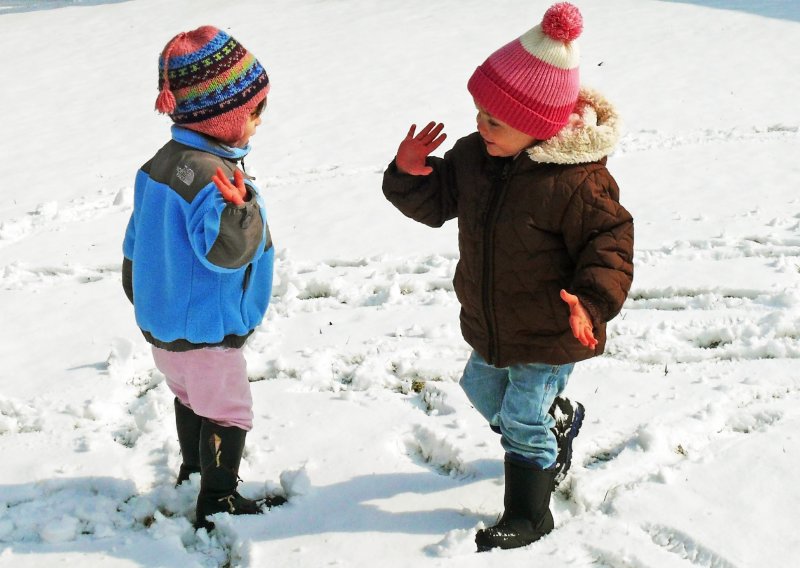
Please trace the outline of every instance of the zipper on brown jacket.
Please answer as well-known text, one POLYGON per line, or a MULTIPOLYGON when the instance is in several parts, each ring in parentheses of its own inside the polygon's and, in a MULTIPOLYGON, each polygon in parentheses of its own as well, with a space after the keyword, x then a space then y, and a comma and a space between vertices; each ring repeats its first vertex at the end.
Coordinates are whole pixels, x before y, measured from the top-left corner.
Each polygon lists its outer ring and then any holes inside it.
POLYGON ((484 315, 486 320, 489 343, 488 363, 494 365, 499 359, 499 343, 497 339, 495 313, 492 303, 493 291, 494 234, 501 205, 508 186, 509 175, 514 161, 504 163, 500 176, 492 184, 492 196, 487 209, 484 221, 483 258, 483 280, 484 284, 482 292, 484 315))

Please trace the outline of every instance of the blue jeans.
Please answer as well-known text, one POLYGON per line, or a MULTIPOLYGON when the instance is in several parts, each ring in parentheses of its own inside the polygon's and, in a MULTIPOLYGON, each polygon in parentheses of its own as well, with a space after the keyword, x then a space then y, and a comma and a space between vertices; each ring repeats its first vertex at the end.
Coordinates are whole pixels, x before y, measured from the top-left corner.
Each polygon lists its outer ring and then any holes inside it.
POLYGON ((514 459, 521 459, 543 469, 548 469, 555 464, 557 453, 557 441, 551 429, 556 421, 548 412, 554 400, 565 388, 574 364, 554 365, 537 363, 512 365, 506 368, 497 368, 487 363, 477 352, 473 351, 459 383, 472 404, 489 421, 490 426, 502 434, 501 443, 506 452, 514 459))

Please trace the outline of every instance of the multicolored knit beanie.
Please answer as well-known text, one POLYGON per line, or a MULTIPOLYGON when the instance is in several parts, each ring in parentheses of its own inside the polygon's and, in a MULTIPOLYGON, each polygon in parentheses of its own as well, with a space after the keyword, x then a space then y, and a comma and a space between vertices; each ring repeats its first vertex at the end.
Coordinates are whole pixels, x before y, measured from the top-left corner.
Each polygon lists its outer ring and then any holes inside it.
POLYGON ((158 87, 160 92, 155 106, 158 111, 169 115, 175 124, 206 134, 230 145, 241 139, 248 117, 269 92, 269 79, 264 69, 252 54, 227 33, 213 26, 204 26, 192 31, 179 33, 167 43, 159 59, 159 72, 158 87))
POLYGON ((491 54, 475 71, 468 82, 468 89, 478 104, 492 116, 539 140, 546 140, 557 133, 565 126, 578 98, 579 86, 579 52, 576 40, 583 28, 582 17, 577 7, 564 1, 553 5, 546 12, 541 23, 510 43, 491 54))

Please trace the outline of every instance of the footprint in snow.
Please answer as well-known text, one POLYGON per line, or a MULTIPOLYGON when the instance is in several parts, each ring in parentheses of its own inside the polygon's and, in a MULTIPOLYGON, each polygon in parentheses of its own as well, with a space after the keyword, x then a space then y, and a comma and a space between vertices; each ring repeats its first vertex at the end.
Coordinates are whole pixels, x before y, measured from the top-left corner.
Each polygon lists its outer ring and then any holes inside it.
POLYGON ((469 466, 465 464, 461 456, 461 450, 453 444, 452 440, 446 435, 438 433, 432 429, 422 425, 417 425, 404 441, 407 453, 413 459, 426 465, 441 475, 457 478, 461 478, 474 475, 474 473, 469 466))

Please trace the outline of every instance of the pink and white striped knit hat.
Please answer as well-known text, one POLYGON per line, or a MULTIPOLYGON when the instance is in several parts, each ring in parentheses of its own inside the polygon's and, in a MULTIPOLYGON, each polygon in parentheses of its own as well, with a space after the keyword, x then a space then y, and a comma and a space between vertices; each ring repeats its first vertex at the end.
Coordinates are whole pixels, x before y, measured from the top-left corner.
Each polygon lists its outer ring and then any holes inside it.
POLYGON ((475 71, 469 80, 467 87, 477 103, 491 115, 514 128, 539 140, 545 140, 555 135, 565 126, 578 98, 579 86, 579 50, 575 40, 583 29, 582 17, 577 7, 565 1, 551 6, 545 13, 541 23, 493 53, 475 71))

